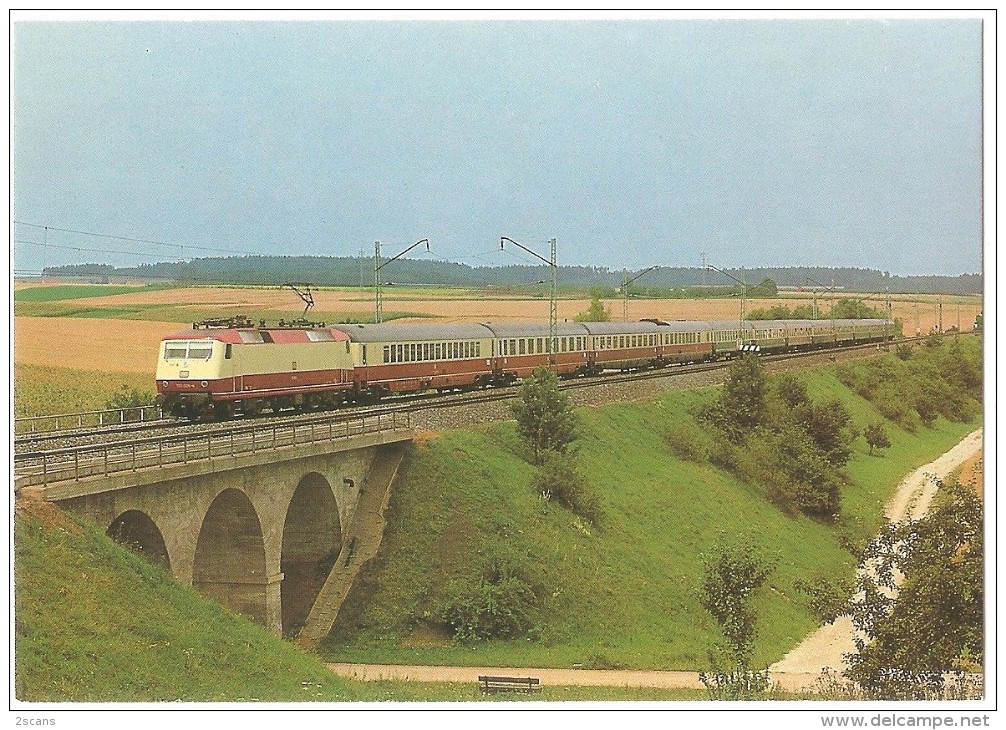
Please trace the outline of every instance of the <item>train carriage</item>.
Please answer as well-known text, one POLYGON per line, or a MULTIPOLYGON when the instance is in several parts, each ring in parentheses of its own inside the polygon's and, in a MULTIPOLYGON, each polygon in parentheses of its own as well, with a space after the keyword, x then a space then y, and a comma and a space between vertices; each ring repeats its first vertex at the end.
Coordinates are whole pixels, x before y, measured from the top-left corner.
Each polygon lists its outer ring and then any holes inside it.
POLYGON ((583 324, 590 334, 590 345, 593 371, 600 372, 607 369, 616 370, 624 370, 637 369, 654 366, 661 363, 663 327, 652 321, 640 321, 638 322, 589 322, 583 324))
POLYGON ((713 347, 711 338, 712 324, 707 322, 681 320, 667 321, 654 319, 645 321, 652 322, 660 327, 658 334, 658 342, 660 350, 660 361, 666 363, 688 363, 709 360, 713 355, 713 347))
POLYGON ((349 338, 352 358, 355 365, 353 377, 355 392, 360 399, 375 399, 387 394, 413 392, 428 389, 446 390, 484 385, 492 380, 492 355, 493 333, 481 324, 382 323, 363 325, 334 325, 349 338))
POLYGON ((538 367, 547 366, 560 375, 596 374, 606 370, 629 370, 737 356, 745 352, 779 352, 885 341, 896 335, 891 320, 791 320, 700 322, 694 321, 667 321, 561 323, 557 328, 554 352, 549 355, 549 326, 543 322, 434 324, 405 323, 266 327, 240 318, 202 323, 161 341, 156 377, 158 402, 167 413, 195 418, 227 418, 237 412, 251 414, 267 409, 335 407, 347 400, 375 400, 385 395, 435 389, 443 391, 509 383, 528 376, 538 367))
POLYGON ((548 366, 560 376, 569 376, 588 372, 590 364, 588 353, 588 332, 584 325, 576 323, 557 323, 554 352, 550 362, 549 351, 550 325, 542 323, 516 323, 489 323, 485 325, 494 334, 494 372, 496 379, 502 382, 509 382, 529 376, 537 367, 548 366))

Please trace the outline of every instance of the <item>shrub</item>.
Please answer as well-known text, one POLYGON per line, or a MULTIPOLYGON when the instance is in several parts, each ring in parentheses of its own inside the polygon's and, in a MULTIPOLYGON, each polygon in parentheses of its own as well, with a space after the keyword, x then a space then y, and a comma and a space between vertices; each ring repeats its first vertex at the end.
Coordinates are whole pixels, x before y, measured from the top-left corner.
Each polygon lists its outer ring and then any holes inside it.
POLYGON ((595 525, 599 524, 603 515, 600 499, 587 482, 579 470, 572 456, 551 452, 546 455, 544 462, 535 473, 532 480, 532 487, 547 500, 554 500, 595 525))
POLYGON ((533 375, 522 383, 517 399, 510 405, 517 422, 517 429, 522 438, 533 450, 535 464, 541 464, 547 451, 565 452, 577 437, 576 431, 578 420, 567 395, 559 390, 558 376, 543 367, 536 370, 533 375))
POLYGON ((864 436, 870 449, 871 456, 875 448, 879 449, 891 447, 890 440, 885 427, 882 422, 876 422, 868 425, 864 431, 864 436))
POLYGON ((448 583, 445 599, 436 613, 458 642, 466 643, 497 638, 513 638, 526 635, 533 626, 538 604, 537 592, 524 564, 502 541, 491 541, 481 569, 481 575, 475 580, 460 577, 448 583))

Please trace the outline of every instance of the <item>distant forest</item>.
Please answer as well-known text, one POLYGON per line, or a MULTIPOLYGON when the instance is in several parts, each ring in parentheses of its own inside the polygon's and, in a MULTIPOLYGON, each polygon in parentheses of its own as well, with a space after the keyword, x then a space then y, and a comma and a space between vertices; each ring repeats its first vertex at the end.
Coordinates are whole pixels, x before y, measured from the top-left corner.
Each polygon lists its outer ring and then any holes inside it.
MULTIPOLYGON (((42 276, 85 277, 93 281, 129 279, 174 281, 179 283, 277 285, 287 282, 308 282, 320 286, 373 286, 373 258, 296 256, 246 256, 194 259, 190 261, 146 264, 127 269, 101 264, 47 267, 42 276)), ((966 274, 958 276, 895 276, 880 270, 859 268, 788 267, 727 269, 725 273, 753 287, 769 279, 778 286, 823 290, 833 286, 837 289, 862 292, 982 294, 984 277, 980 274, 966 274)), ((460 262, 402 259, 395 261, 382 270, 382 284, 478 288, 531 286, 550 280, 548 266, 471 267, 460 262)), ((736 287, 738 282, 715 271, 698 268, 662 267, 643 274, 631 289, 638 295, 657 294, 659 289, 678 289, 694 287, 736 287)), ((565 289, 618 289, 623 283, 624 272, 601 267, 560 266, 558 270, 559 286, 565 289)), ((645 270, 628 271, 629 279, 645 270)))

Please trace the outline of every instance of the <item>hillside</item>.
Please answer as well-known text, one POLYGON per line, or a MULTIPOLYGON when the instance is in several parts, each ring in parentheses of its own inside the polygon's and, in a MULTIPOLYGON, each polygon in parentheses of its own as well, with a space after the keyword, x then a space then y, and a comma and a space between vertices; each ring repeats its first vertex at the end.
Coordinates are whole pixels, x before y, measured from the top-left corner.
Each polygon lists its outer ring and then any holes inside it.
MULTIPOLYGON (((420 441, 403 464, 395 490, 382 554, 358 582, 321 654, 330 660, 404 663, 611 667, 697 670, 705 667, 718 631, 698 602, 702 557, 724 542, 744 535, 775 561, 775 570, 755 602, 759 621, 754 662, 768 664, 778 659, 818 624, 797 582, 852 574, 857 559, 846 547, 867 540, 881 524, 882 507, 904 473, 942 453, 979 424, 938 421, 913 434, 890 425, 892 448, 872 456, 863 438, 857 438, 843 494, 843 516, 832 524, 781 512, 758 485, 745 483, 713 465, 680 459, 670 450, 669 435, 678 425, 691 423, 691 413, 711 392, 672 393, 651 404, 624 404, 584 412, 579 459, 590 486, 599 495, 605 515, 599 526, 590 525, 561 506, 543 500, 530 487, 532 469, 525 461, 512 423, 499 424, 474 432, 448 432, 420 441), (529 639, 496 640, 465 646, 452 642, 438 617, 455 579, 472 585, 493 560, 515 565, 537 589, 540 601, 529 639)), ((812 395, 840 398, 858 429, 880 417, 874 407, 841 384, 830 369, 804 376, 812 395)))
MULTIPOLYGON (((30 499, 19 500, 15 521, 16 565, 14 695, 22 702, 283 702, 328 703, 517 700, 532 698, 509 696, 483 697, 474 683, 451 684, 408 681, 358 681, 337 677, 318 660, 195 593, 110 540, 93 526, 67 516, 52 505, 30 499)), ((696 691, 636 688, 564 687, 546 687, 533 699, 638 701, 702 699, 696 691)))

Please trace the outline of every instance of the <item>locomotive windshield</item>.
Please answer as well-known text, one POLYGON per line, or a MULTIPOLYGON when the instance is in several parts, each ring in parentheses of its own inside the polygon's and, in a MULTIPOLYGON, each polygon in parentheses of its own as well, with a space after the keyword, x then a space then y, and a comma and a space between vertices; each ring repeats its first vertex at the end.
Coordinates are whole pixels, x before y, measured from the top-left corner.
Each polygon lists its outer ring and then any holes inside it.
POLYGON ((169 342, 165 343, 164 352, 164 360, 208 360, 213 354, 212 343, 206 342, 190 342, 180 341, 178 342, 169 342))

